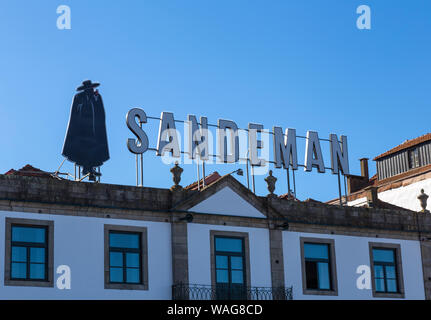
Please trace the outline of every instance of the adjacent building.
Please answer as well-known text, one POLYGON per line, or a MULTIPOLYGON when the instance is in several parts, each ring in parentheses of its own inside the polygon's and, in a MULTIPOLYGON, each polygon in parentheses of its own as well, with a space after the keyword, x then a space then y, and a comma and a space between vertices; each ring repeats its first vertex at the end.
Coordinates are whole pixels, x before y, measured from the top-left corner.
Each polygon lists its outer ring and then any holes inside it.
MULTIPOLYGON (((361 176, 357 176, 351 175, 347 177, 348 187, 348 195, 347 199, 348 205, 355 206, 360 206, 367 205, 367 193, 372 192, 380 200, 390 204, 415 211, 423 210, 417 198, 423 189, 425 193, 431 194, 431 132, 412 140, 408 140, 372 159, 376 162, 376 174, 369 179, 368 159, 361 159, 361 176)), ((334 200, 329 203, 335 203, 334 200)))

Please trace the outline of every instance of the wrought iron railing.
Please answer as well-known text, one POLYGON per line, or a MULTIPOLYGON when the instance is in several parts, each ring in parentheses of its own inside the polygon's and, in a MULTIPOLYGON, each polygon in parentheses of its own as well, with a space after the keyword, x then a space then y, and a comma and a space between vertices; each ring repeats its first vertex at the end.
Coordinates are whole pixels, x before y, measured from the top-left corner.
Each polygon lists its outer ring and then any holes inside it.
POLYGON ((219 285, 213 286, 209 285, 189 284, 177 284, 172 286, 172 294, 173 300, 293 300, 292 287, 287 288, 283 287, 274 288, 272 287, 247 287, 240 285, 219 285))

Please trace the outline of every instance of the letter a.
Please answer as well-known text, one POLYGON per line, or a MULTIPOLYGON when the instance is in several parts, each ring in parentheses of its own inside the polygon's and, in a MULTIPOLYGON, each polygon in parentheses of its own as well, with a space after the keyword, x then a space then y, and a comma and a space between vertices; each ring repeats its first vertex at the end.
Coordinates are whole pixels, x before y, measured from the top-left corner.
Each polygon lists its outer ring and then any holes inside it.
POLYGON ((57 19, 57 28, 60 30, 68 29, 69 31, 71 28, 71 10, 69 6, 65 5, 59 5, 57 9, 57 14, 61 14, 57 19))
POLYGON ((359 7, 358 5, 356 12, 357 14, 361 14, 358 18, 356 24, 358 29, 362 30, 365 29, 371 29, 371 10, 369 6, 365 5, 360 5, 359 7))
POLYGON ((57 280, 57 288, 61 290, 65 290, 63 289, 70 290, 71 288, 71 270, 69 266, 65 265, 59 265, 57 269, 57 274, 61 274, 60 275, 57 280))
POLYGON ((355 273, 360 274, 356 282, 356 285, 359 290, 367 289, 367 290, 371 289, 371 274, 370 267, 366 265, 359 265, 355 273))

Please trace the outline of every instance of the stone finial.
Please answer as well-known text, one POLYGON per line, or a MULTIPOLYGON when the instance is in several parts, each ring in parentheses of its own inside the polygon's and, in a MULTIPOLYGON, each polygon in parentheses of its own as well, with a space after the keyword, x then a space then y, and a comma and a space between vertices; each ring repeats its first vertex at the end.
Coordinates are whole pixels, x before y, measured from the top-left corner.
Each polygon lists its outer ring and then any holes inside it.
POLYGON ((420 204, 422 208, 421 212, 425 213, 430 212, 426 209, 427 205, 427 200, 429 197, 428 195, 424 193, 424 189, 421 189, 421 193, 417 198, 419 199, 420 203, 420 204))
POLYGON ((172 188, 173 189, 180 189, 182 188, 179 184, 181 180, 181 175, 183 171, 183 170, 178 164, 178 162, 176 162, 174 167, 170 169, 171 174, 172 172, 174 185, 172 188))
POLYGON ((272 175, 272 170, 269 170, 269 176, 267 176, 264 180, 266 181, 267 185, 267 187, 270 193, 268 196, 269 197, 273 197, 277 196, 274 193, 275 188, 275 184, 277 180, 277 178, 272 175))

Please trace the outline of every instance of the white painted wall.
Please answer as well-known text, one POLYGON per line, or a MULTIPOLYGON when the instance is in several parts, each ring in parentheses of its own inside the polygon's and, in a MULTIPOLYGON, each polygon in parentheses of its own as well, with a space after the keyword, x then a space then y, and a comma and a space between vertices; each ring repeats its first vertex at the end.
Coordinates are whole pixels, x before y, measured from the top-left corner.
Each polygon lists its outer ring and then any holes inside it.
MULTIPOLYGON (((5 217, 53 220, 55 229, 54 250, 54 268, 64 264, 71 267, 72 275, 72 290, 60 290, 56 288, 22 287, 4 286, 4 262, 5 250, 4 241, 0 241, 0 299, 170 299, 172 280, 171 242, 170 223, 110 219, 28 213, 6 212, 0 211, 0 240, 5 238, 5 217), (104 235, 104 224, 143 226, 148 227, 149 271, 149 291, 104 289, 104 235)), ((420 248, 417 241, 303 233, 284 231, 283 236, 283 243, 286 285, 293 286, 294 299, 371 299, 373 293, 369 290, 357 290, 356 285, 356 268, 360 265, 370 265, 368 242, 385 242, 401 244, 401 249, 406 299, 424 299, 424 294, 420 248), (339 297, 307 296, 302 295, 301 261, 299 236, 335 239, 335 243, 339 297)), ((268 229, 197 224, 192 223, 188 225, 189 281, 193 284, 211 284, 210 247, 210 230, 245 232, 249 235, 251 274, 251 286, 271 287, 271 279, 269 245, 269 233, 268 229)), ((56 274, 54 280, 58 279, 56 274)))
POLYGON ((237 227, 200 224, 188 224, 188 242, 189 264, 189 282, 192 284, 211 285, 211 261, 210 234, 210 230, 228 231, 239 232, 244 232, 248 233, 249 240, 250 260, 250 274, 251 286, 267 287, 271 287, 271 273, 269 247, 269 232, 267 229, 257 228, 237 227))
POLYGON ((356 206, 360 207, 365 205, 369 202, 367 202, 367 198, 365 197, 361 197, 363 198, 359 198, 355 200, 351 201, 348 202, 348 206, 356 206))
POLYGON ((265 218, 265 215, 258 210, 246 201, 235 192, 229 187, 225 187, 219 191, 190 209, 188 211, 214 214, 225 215, 250 217, 265 218))
MULTIPOLYGON (((393 189, 378 193, 378 198, 383 201, 408 209, 415 211, 419 211, 422 210, 419 200, 416 198, 419 196, 421 189, 424 189, 425 193, 431 196, 431 179, 426 179, 409 185, 394 189, 393 189)), ((428 210, 431 210, 431 197, 428 202, 428 210)))
POLYGON ((356 286, 356 281, 359 276, 356 272, 357 267, 361 265, 366 265, 370 266, 369 247, 368 242, 380 242, 400 244, 404 283, 405 295, 405 299, 425 299, 424 290, 420 248, 419 241, 347 236, 337 235, 330 235, 284 231, 283 234, 283 248, 286 286, 293 286, 293 293, 294 299, 373 299, 372 290, 359 290, 356 286), (301 269, 300 237, 325 238, 334 239, 335 245, 335 255, 338 283, 338 296, 303 295, 301 269))
MULTIPOLYGON (((425 193, 431 196, 431 179, 426 179, 409 185, 381 192, 378 193, 378 198, 383 201, 401 207, 415 211, 419 211, 422 210, 419 200, 416 198, 419 196, 421 189, 424 189, 425 193)), ((348 205, 351 206, 363 206, 367 204, 367 197, 363 197, 350 202, 349 200, 348 205)), ((431 197, 428 203, 428 210, 431 210, 431 197)))
POLYGON ((6 212, 0 212, 0 299, 170 299, 172 282, 171 239, 170 223, 166 223, 126 220, 40 214, 28 213, 6 212), (4 286, 5 230, 5 217, 47 220, 54 220, 54 270, 60 265, 68 265, 71 269, 72 279, 71 290, 58 290, 55 284, 58 275, 54 274, 54 288, 24 287, 4 286), (104 224, 112 224, 138 226, 146 226, 148 235, 148 262, 149 290, 122 290, 104 289, 104 224))

